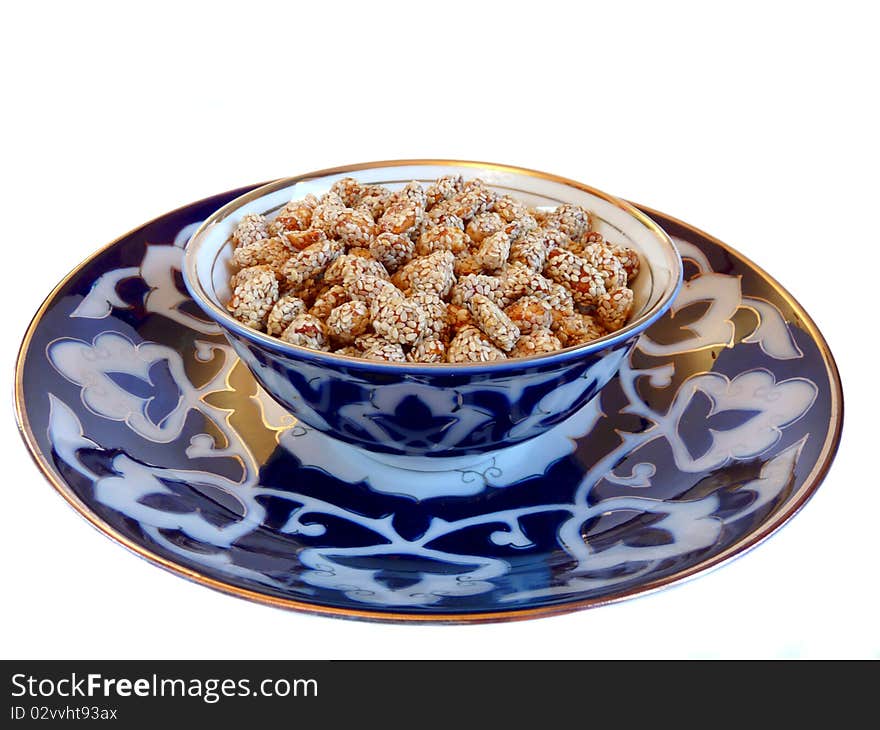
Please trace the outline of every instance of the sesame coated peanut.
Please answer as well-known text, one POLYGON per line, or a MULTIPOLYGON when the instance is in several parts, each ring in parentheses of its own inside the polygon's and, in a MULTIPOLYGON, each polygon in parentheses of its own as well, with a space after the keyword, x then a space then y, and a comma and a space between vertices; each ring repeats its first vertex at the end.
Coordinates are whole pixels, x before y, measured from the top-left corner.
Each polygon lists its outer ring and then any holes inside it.
POLYGON ((497 193, 481 180, 449 175, 423 185, 415 180, 393 190, 347 177, 336 180, 325 194, 290 201, 274 213, 244 215, 231 236, 233 273, 227 309, 243 324, 294 345, 365 359, 404 363, 485 362, 544 354, 583 344, 624 327, 635 305, 631 284, 640 272, 639 253, 605 239, 589 211, 569 203, 553 209, 531 208, 510 195, 497 193))

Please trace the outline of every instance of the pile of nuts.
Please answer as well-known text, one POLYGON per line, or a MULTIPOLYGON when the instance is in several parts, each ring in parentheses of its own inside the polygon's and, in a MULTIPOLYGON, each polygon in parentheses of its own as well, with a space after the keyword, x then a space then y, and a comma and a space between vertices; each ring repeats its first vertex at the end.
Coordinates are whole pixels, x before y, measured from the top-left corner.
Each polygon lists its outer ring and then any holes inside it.
POLYGON ((640 260, 636 251, 611 244, 592 228, 590 212, 569 203, 550 210, 529 208, 509 195, 497 195, 481 180, 452 175, 441 177, 425 188, 414 180, 395 193, 382 186, 362 184, 350 177, 339 180, 320 198, 311 195, 284 205, 272 219, 256 214, 245 215, 233 233, 232 295, 227 306, 234 317, 249 327, 303 347, 373 360, 424 363, 482 362, 536 355, 582 344, 623 327, 632 309, 633 293, 629 285, 638 274, 640 260))

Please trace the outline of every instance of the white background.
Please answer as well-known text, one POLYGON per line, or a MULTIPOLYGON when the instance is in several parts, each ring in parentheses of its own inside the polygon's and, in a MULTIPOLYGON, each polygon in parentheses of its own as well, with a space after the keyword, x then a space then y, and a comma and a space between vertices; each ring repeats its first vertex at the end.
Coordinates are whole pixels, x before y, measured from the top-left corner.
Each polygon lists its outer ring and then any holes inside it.
POLYGON ((5 658, 302 658, 879 657, 878 603, 877 352, 878 177, 877 42, 868 3, 709 3, 459 3, 162 3, 19 3, 5 8, 0 46, 4 301, 2 360, 8 388, 1 425, 4 444, 0 537, 4 595, 0 607, 0 653, 5 658), (39 475, 17 435, 9 398, 14 357, 29 318, 57 281, 95 249, 148 219, 187 202, 244 184, 350 162, 406 157, 447 157, 507 162, 572 177, 682 218, 735 246, 781 280, 819 324, 838 360, 848 400, 843 442, 835 465, 814 499, 780 534, 733 564, 679 587, 620 605, 537 621, 465 627, 376 625, 300 615, 247 603, 184 581, 128 554, 82 521, 39 475))

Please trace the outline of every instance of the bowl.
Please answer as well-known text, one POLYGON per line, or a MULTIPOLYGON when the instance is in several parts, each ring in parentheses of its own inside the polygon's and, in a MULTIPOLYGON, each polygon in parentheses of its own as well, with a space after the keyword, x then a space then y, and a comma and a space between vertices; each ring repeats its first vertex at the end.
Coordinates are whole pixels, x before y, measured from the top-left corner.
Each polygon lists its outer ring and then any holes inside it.
POLYGON ((564 420, 593 399, 617 371, 643 331, 666 312, 682 283, 682 261, 670 237, 651 219, 627 203, 578 182, 540 172, 498 164, 436 160, 409 160, 350 165, 278 180, 243 195, 212 214, 195 233, 186 247, 183 273, 186 284, 196 303, 221 327, 228 341, 265 390, 302 423, 377 456, 406 457, 408 465, 428 467, 437 460, 485 453, 531 439, 564 420), (630 320, 621 330, 580 346, 531 357, 483 363, 425 364, 370 361, 296 346, 246 327, 227 312, 233 230, 244 214, 271 214, 293 198, 326 192, 334 181, 347 176, 397 189, 414 179, 423 183, 449 173, 481 178, 494 190, 512 195, 532 206, 580 205, 594 213, 594 228, 616 242, 638 250, 642 269, 634 284, 635 303, 630 320))

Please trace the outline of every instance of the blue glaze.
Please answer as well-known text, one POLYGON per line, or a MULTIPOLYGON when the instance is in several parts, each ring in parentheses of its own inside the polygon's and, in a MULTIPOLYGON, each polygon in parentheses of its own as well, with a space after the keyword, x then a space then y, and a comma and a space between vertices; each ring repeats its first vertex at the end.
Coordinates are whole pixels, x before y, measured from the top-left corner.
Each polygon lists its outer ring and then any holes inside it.
POLYGON ((462 371, 418 376, 405 368, 381 371, 333 362, 318 364, 267 347, 231 333, 228 340, 262 386, 292 414, 314 428, 371 451, 399 455, 457 457, 506 447, 537 436, 562 421, 589 402, 613 376, 636 341, 634 336, 594 353, 566 361, 504 369, 503 373, 462 371))
MULTIPOLYGON (((636 302, 630 323, 620 331, 581 346, 538 356, 482 363, 397 363, 365 360, 302 348, 249 328, 230 316, 224 305, 228 298, 230 237, 235 226, 247 212, 272 215, 273 206, 309 192, 324 191, 343 173, 319 173, 276 181, 217 210, 194 235, 187 247, 183 275, 194 301, 223 329, 240 358, 248 365, 265 390, 306 425, 369 451, 399 456, 455 458, 505 448, 538 436, 572 415, 592 399, 613 376, 635 344, 638 336, 666 313, 682 284, 682 263, 671 240, 655 223, 627 204, 566 180, 552 181, 529 171, 488 165, 476 169, 490 177, 490 184, 499 194, 516 190, 520 199, 541 206, 552 200, 578 203, 589 208, 593 227, 617 243, 634 246, 641 252, 641 272, 635 284, 636 302)), ((356 173, 363 182, 388 182, 461 173, 460 163, 435 163, 430 167, 405 162, 373 165, 356 173)))

